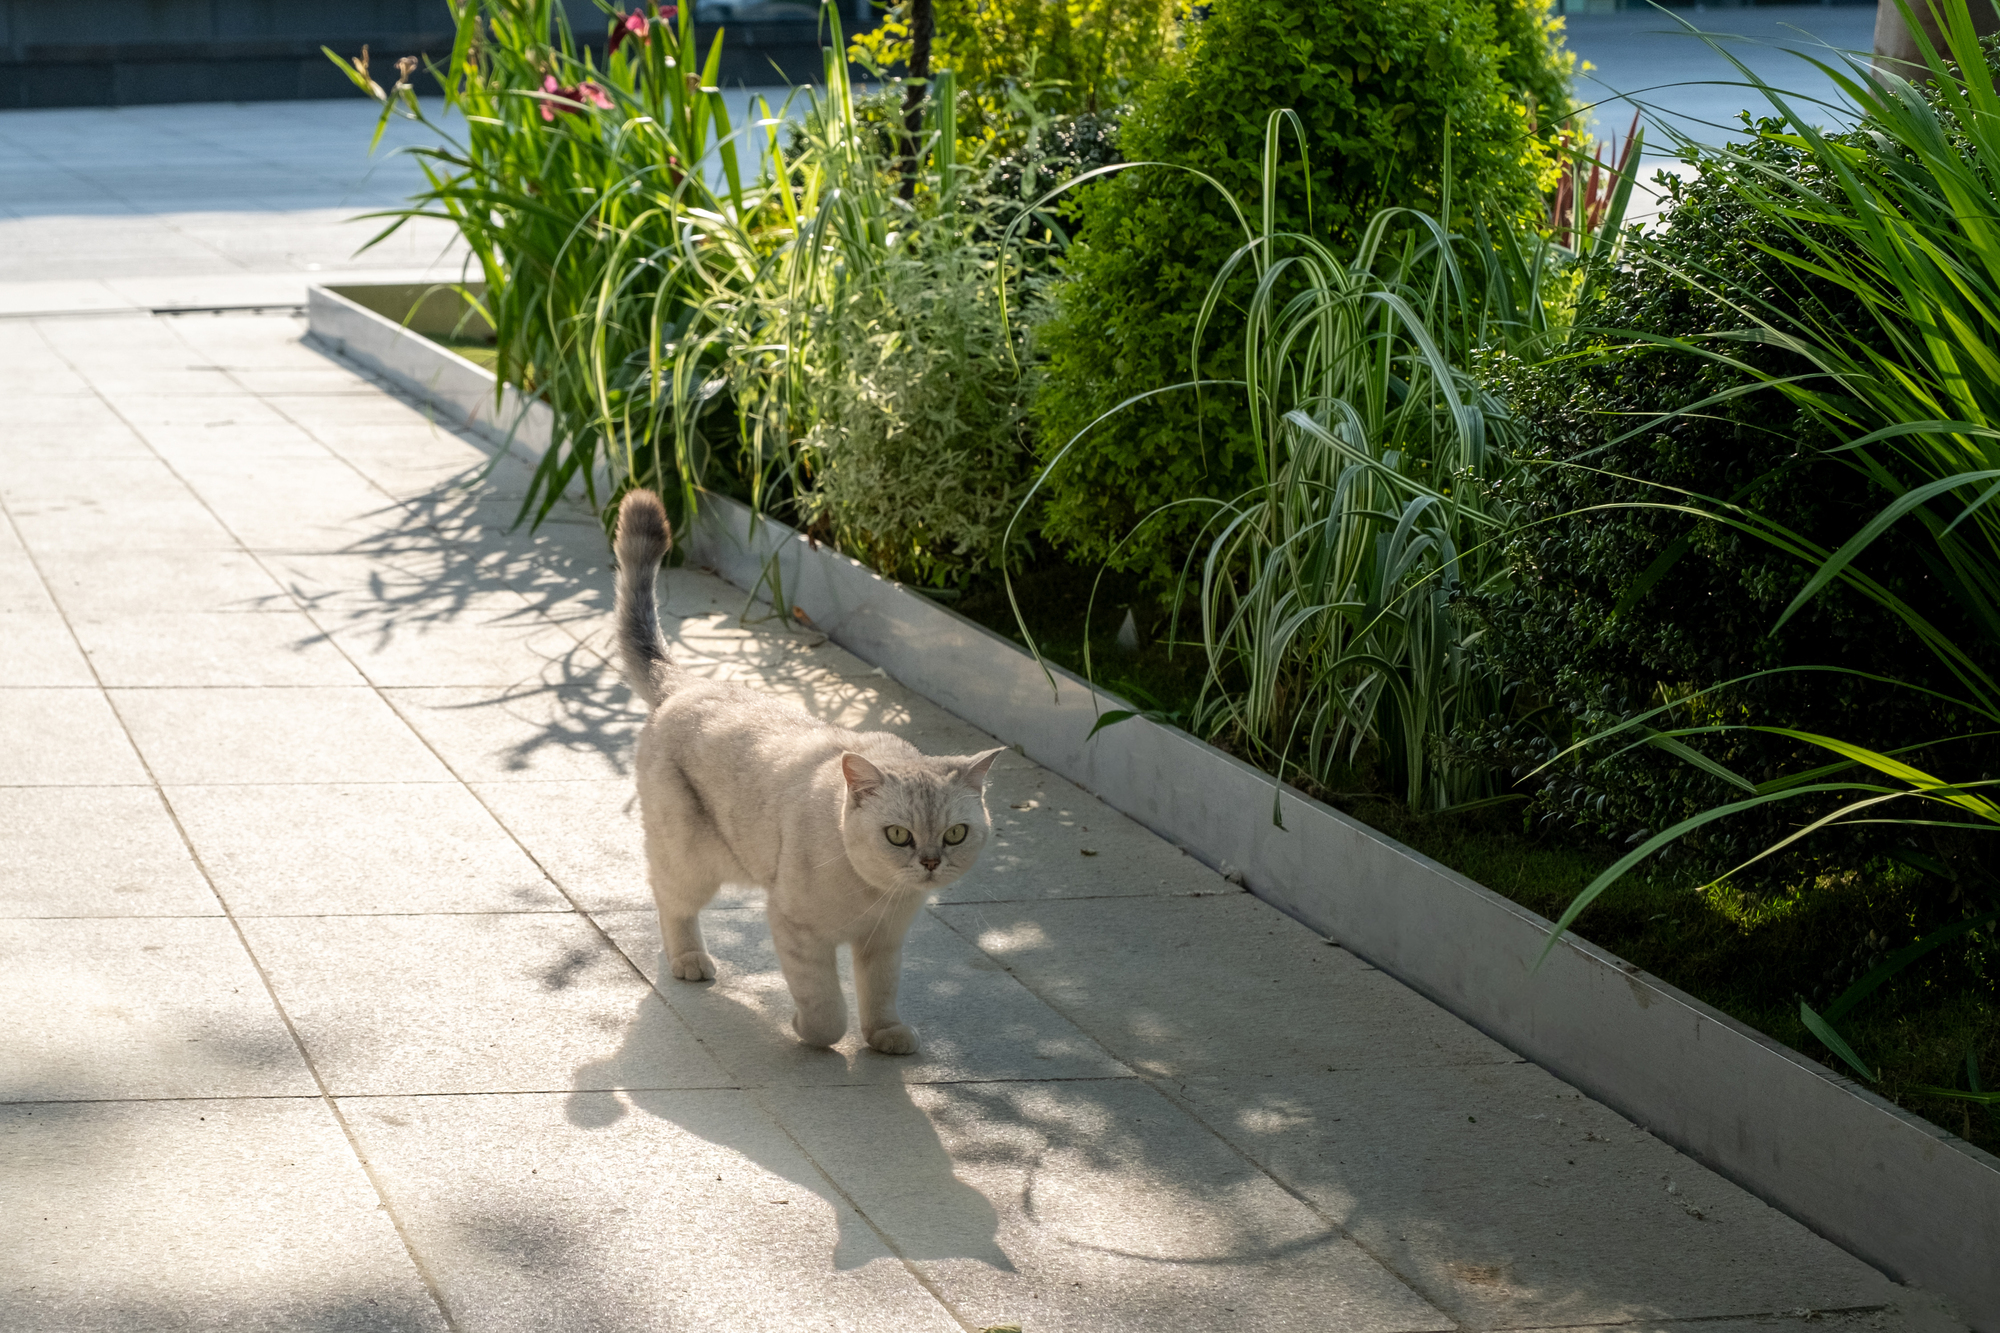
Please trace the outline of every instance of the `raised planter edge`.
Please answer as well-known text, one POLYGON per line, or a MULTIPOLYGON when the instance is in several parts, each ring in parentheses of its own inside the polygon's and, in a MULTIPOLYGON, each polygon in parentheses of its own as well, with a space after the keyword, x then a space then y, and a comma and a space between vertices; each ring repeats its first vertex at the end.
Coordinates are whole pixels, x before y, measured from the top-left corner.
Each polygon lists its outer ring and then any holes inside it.
POLYGON ((308 288, 307 315, 310 340, 425 400, 454 424, 476 430, 493 442, 536 458, 548 449, 554 418, 544 403, 523 400, 510 384, 496 402, 494 374, 429 338, 354 301, 332 289, 315 284, 308 288))
MULTIPOLYGON (((746 590, 768 590, 775 570, 787 600, 839 644, 1215 867, 1239 871, 1247 889, 1891 1276, 1941 1294, 1980 1333, 2000 1333, 2000 1160, 1572 934, 1565 935, 1537 972, 1530 970, 1551 922, 1180 730, 1136 717, 1088 737, 1099 712, 1127 705, 934 601, 723 497, 710 496, 686 537, 689 557, 746 590)), ((493 418, 493 375, 423 337, 317 286, 308 303, 312 336, 495 442, 539 454, 550 440, 546 408, 530 403, 525 419, 493 418)))

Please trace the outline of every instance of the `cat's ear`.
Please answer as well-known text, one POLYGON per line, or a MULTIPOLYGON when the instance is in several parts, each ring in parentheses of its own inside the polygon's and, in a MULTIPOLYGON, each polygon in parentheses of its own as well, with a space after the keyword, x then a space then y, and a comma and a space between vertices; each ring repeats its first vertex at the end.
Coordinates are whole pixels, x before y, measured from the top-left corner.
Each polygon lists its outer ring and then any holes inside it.
POLYGON ((841 765, 850 796, 857 804, 877 791, 885 780, 882 772, 870 761, 855 752, 845 752, 842 756, 841 765))
POLYGON ((983 792, 984 783, 993 762, 1001 754, 1005 752, 1005 747, 998 747, 975 756, 964 771, 959 775, 958 781, 976 792, 983 792))

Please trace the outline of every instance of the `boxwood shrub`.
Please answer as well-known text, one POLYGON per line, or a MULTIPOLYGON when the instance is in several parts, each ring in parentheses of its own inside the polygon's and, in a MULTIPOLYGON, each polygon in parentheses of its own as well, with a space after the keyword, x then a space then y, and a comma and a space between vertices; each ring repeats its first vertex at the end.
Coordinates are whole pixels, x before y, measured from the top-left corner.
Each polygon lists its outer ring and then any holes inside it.
MULTIPOLYGON (((1471 605, 1486 624, 1485 649, 1517 691, 1514 715, 1492 721, 1476 742, 1518 771, 1677 692, 1777 666, 1840 666, 1951 693, 1956 682, 1897 616, 1850 588, 1836 583, 1775 633, 1773 626, 1813 568, 1752 536, 1672 510, 1616 506, 1680 500, 1673 487, 1738 504, 1831 550, 1855 532, 1891 498, 1830 449, 1839 444, 1814 417, 1767 388, 1662 421, 1620 440, 1637 426, 1751 381, 1744 372, 1678 349, 1636 343, 1630 334, 1689 338, 1745 328, 1744 301, 1809 320, 1860 327, 1851 296, 1772 257, 1753 211, 1735 193, 1734 169, 1706 160, 1690 183, 1663 176, 1670 194, 1661 229, 1597 286, 1578 323, 1601 330, 1587 354, 1505 376, 1528 453, 1504 488, 1522 520, 1508 546, 1513 592, 1471 605)), ((1829 735, 1883 751, 1976 728, 1930 697, 1849 674, 1788 673, 1705 695, 1674 723, 1770 723, 1829 735)), ((1727 783, 1655 747, 1583 755, 1555 769, 1536 797, 1543 815, 1627 841, 1743 794, 1727 783)), ((1818 834, 1741 880, 1749 888, 1893 855, 1961 860, 1964 850, 1904 826, 1852 824, 1818 834)), ((1864 557, 1864 571, 1965 647, 1980 641, 1974 627, 1925 562, 1927 543, 1907 524, 1864 557)), ((1673 849, 1718 874, 1829 809, 1788 801, 1711 825, 1673 849)), ((1826 752, 1766 734, 1738 731, 1691 743, 1753 783, 1820 766, 1826 752)), ((1990 741, 1911 757, 1918 766, 1964 778, 2000 770, 2000 749, 1990 741)), ((1804 373, 1804 362, 1766 342, 1720 341, 1709 345, 1774 375, 1804 373)), ((1793 147, 1766 136, 1746 150, 1753 160, 1785 174, 1812 170, 1793 147)))

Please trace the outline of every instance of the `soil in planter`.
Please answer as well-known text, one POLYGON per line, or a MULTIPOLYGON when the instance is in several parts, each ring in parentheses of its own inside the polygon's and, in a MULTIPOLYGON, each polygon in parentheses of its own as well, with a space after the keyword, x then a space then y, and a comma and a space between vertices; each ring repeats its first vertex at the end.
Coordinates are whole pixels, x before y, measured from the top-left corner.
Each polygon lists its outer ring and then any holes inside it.
MULTIPOLYGON (((1206 662, 1198 644, 1173 646, 1169 637, 1174 628, 1152 599, 1141 596, 1139 576, 1087 569, 1047 555, 1010 570, 1013 593, 1037 647, 1045 658, 1175 725, 1184 725, 1187 710, 1199 690, 1206 662), (1129 611, 1133 617, 1137 648, 1120 646, 1119 633, 1129 611), (1090 653, 1088 670, 1085 661, 1086 623, 1090 653)), ((940 597, 941 602, 1025 648, 1026 642, 1000 577, 989 573, 977 579, 958 597, 940 597)))
MULTIPOLYGON (((1898 867, 1801 883, 1786 893, 1751 899, 1724 886, 1703 892, 1669 860, 1647 875, 1631 875, 1584 910, 1576 933, 1847 1077, 1853 1072, 1806 1030, 1798 1014, 1802 997, 1822 1011, 1874 963, 1934 925, 1936 892, 1925 894, 1919 872, 1898 867)), ((1873 1091, 1992 1152, 2000 1152, 2000 1109, 1918 1092, 1923 1085, 1968 1089, 1966 1056, 1973 1053, 1987 1091, 2000 1084, 2000 954, 1974 952, 1961 944, 1942 948, 1884 985, 1837 1025, 1862 1058, 1880 1068, 1873 1091)), ((1046 557, 1014 571, 1014 594, 1044 656, 1081 675, 1086 611, 1097 588, 1088 634, 1095 683, 1178 723, 1200 686, 1204 661, 1198 645, 1169 646, 1169 625, 1131 580, 1046 557), (1121 650, 1115 641, 1127 609, 1133 609, 1141 643, 1136 652, 1121 650)), ((1366 757, 1341 792, 1311 792, 1372 827, 1551 919, 1625 850, 1563 833, 1525 828, 1517 807, 1418 817, 1393 798, 1371 793, 1366 757)), ((995 578, 980 580, 947 604, 1015 642, 1024 642, 1004 588, 995 578)))
POLYGON ((439 335, 424 335, 431 341, 447 348, 458 355, 490 372, 495 370, 498 360, 498 347, 494 339, 474 339, 450 337, 439 335))

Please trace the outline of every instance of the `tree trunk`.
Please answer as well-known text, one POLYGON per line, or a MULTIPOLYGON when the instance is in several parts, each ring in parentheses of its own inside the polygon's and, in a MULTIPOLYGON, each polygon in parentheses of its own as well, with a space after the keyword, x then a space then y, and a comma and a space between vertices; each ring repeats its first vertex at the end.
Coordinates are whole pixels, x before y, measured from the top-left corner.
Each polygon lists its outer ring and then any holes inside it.
MULTIPOLYGON (((1874 40, 1874 69, 1879 72, 1893 72, 1914 80, 1928 78, 1928 73, 1917 40, 1894 0, 1878 0, 1874 40)), ((2000 16, 1991 0, 1907 0, 1935 49, 1948 57, 1947 44, 1939 18, 1969 5, 1974 29, 1982 38, 2000 30, 2000 16)))
POLYGON ((904 128, 901 197, 906 200, 913 199, 918 171, 919 138, 923 123, 922 103, 928 91, 933 29, 932 0, 909 0, 912 50, 908 68, 903 117, 904 128))

